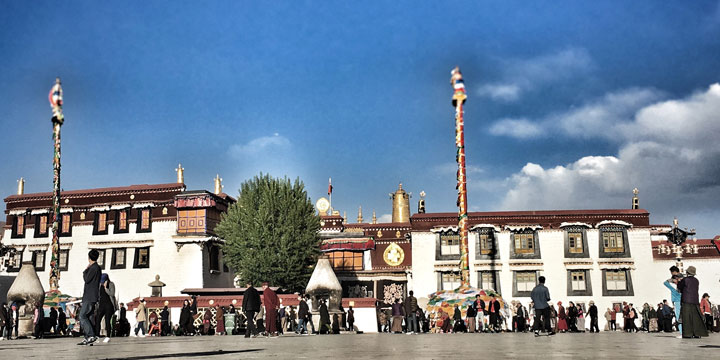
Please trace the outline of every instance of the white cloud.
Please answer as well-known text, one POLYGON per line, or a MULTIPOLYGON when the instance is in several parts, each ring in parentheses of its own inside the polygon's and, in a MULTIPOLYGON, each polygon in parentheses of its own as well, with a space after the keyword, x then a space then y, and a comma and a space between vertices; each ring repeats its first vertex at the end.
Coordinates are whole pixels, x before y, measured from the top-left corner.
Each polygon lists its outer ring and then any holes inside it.
POLYGON ((589 138, 603 137, 613 140, 622 140, 629 132, 627 125, 638 111, 662 98, 664 94, 656 89, 648 88, 631 88, 609 93, 600 98, 592 100, 576 108, 556 113, 534 120, 526 118, 507 118, 498 120, 491 125, 489 129, 490 133, 497 136, 507 136, 522 139, 542 137, 557 133, 572 137, 589 138))
POLYGON ((528 59, 516 59, 507 61, 500 81, 484 85, 478 89, 478 95, 502 101, 510 102, 518 100, 523 92, 530 91, 545 85, 568 79, 592 69, 592 61, 586 50, 575 48, 568 48, 552 54, 547 54, 528 59))
POLYGON ((390 214, 382 214, 377 220, 378 223, 390 223, 392 220, 392 215, 390 214))
POLYGON ((240 158, 256 154, 267 151, 270 149, 276 150, 281 149, 286 149, 291 146, 291 142, 285 137, 275 132, 272 136, 266 136, 255 138, 244 144, 236 144, 231 146, 229 150, 230 155, 240 158))
MULTIPOLYGON (((630 205, 631 190, 637 186, 641 191, 641 206, 651 211, 653 215, 652 222, 669 222, 673 216, 685 217, 687 226, 698 226, 700 231, 705 225, 706 237, 718 232, 716 220, 720 213, 720 145, 720 134, 720 84, 713 84, 705 91, 684 98, 657 102, 638 109, 630 121, 615 121, 610 128, 624 130, 616 133, 621 142, 617 156, 586 156, 572 163, 545 169, 537 164, 529 163, 502 183, 506 192, 500 204, 502 209, 563 209, 586 208, 624 208, 630 205)), ((605 137, 604 132, 592 131, 586 136, 605 137)), ((609 101, 616 104, 623 101, 615 99, 609 101)), ((644 101, 652 96, 640 97, 644 101)))
POLYGON ((515 119, 511 118, 507 118, 496 121, 489 130, 492 135, 501 136, 508 136, 523 139, 539 137, 544 135, 545 133, 543 126, 524 118, 515 119))

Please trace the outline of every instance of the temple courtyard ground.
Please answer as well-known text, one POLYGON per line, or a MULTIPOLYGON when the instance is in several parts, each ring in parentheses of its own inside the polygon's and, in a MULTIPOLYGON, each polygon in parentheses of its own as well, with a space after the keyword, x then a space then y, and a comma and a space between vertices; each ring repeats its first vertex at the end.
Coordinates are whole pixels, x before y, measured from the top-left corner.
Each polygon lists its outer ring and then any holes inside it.
POLYGON ((290 335, 277 338, 264 338, 246 339, 241 336, 165 337, 143 338, 114 338, 108 343, 101 343, 91 347, 77 346, 78 338, 60 338, 36 340, 29 339, 0 341, 1 359, 184 359, 188 358, 205 359, 307 359, 328 358, 337 359, 382 358, 405 359, 450 359, 559 358, 576 359, 589 358, 636 359, 640 358, 661 359, 703 359, 720 358, 720 333, 701 339, 676 339, 672 334, 627 334, 623 333, 579 334, 559 334, 552 337, 535 337, 531 334, 426 334, 422 335, 352 334, 313 336, 302 336, 290 335))

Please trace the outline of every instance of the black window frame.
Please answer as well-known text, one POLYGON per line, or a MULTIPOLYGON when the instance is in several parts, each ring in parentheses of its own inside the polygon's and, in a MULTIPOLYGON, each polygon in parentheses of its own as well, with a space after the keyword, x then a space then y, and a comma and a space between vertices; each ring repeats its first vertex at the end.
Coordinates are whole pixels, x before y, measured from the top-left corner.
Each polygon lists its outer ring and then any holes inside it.
POLYGON ((150 266, 150 248, 152 247, 147 246, 149 247, 141 247, 135 248, 134 253, 134 259, 133 268, 136 269, 142 269, 149 268, 150 266), (147 261, 144 265, 139 263, 141 250, 146 250, 147 252, 147 261))
POLYGON ((47 250, 33 250, 32 253, 32 260, 33 266, 36 272, 41 272, 45 271, 45 267, 46 261, 47 250), (37 255, 42 252, 42 262, 41 266, 37 266, 37 255))
POLYGON ((68 271, 69 263, 69 257, 70 253, 69 249, 60 249, 58 255, 58 260, 57 258, 58 263, 58 267, 59 271, 68 271), (66 259, 65 266, 62 266, 62 264, 60 260, 63 253, 67 254, 66 255, 66 259))
POLYGON ((109 226, 108 215, 109 215, 108 211, 96 211, 95 213, 94 211, 93 228, 93 235, 107 235, 109 232, 109 226), (100 214, 105 214, 105 230, 103 231, 98 231, 100 214))
POLYGON ((15 255, 19 255, 19 259, 16 263, 16 267, 7 266, 6 270, 8 273, 15 272, 19 272, 23 262, 24 254, 24 250, 18 250, 16 249, 14 253, 11 257, 11 258, 17 256, 15 255))
MULTIPOLYGON (((111 261, 110 268, 111 269, 126 269, 127 267, 127 248, 113 248, 111 261), (119 250, 123 250, 123 264, 118 266, 117 261, 117 253, 119 250)), ((107 261, 106 257, 104 260, 107 261)))
POLYGON ((120 209, 115 211, 115 216, 113 224, 113 232, 114 234, 125 233, 129 233, 129 229, 130 225, 129 226, 130 213, 129 209, 120 209), (125 227, 125 229, 119 229, 118 224, 119 226, 120 220, 120 215, 123 211, 126 215, 125 222, 126 222, 125 227))
POLYGON ((437 278, 438 284, 437 282, 437 287, 438 291, 443 290, 456 290, 454 289, 445 289, 443 286, 443 280, 442 278, 443 274, 454 274, 459 276, 460 278, 460 282, 462 285, 462 273, 463 272, 459 271, 445 270, 447 271, 437 271, 438 276, 437 278))
POLYGON ((478 277, 477 281, 478 289, 493 289, 496 293, 501 294, 500 275, 500 270, 480 270, 476 272, 478 277), (482 279, 482 275, 486 273, 492 273, 494 282, 494 287, 498 288, 490 288, 483 284, 482 279))
POLYGON ((567 227, 563 228, 564 232, 564 254, 565 258, 589 258, 587 235, 587 228, 580 226, 576 227, 574 226, 572 227, 567 227), (576 253, 570 251, 570 233, 577 233, 581 233, 582 252, 576 253))
POLYGON ((541 257, 540 246, 539 248, 538 232, 535 230, 530 231, 528 230, 521 231, 512 231, 510 238, 510 259, 540 259, 541 257), (533 253, 516 253, 515 248, 515 234, 532 234, 533 238, 533 253))
POLYGON ((209 257, 209 263, 208 261, 209 269, 211 273, 215 272, 219 273, 220 271, 220 248, 216 245, 211 245, 210 244, 208 253, 209 257))
POLYGON ((21 215, 14 215, 12 218, 13 221, 12 224, 11 238, 25 238, 25 236, 27 232, 27 217, 26 213, 21 215), (21 217, 23 218, 23 230, 21 235, 18 234, 18 218, 22 218, 21 217))
POLYGON ((567 296, 592 296, 592 288, 590 276, 590 269, 567 269, 567 296), (585 290, 574 290, 572 287, 572 272, 583 272, 584 274, 585 290))
POLYGON ((67 237, 72 236, 73 224, 73 213, 61 213, 58 221, 58 225, 59 229, 58 234, 59 237, 67 237), (68 232, 64 232, 62 231, 63 227, 63 220, 65 216, 66 215, 67 215, 69 220, 70 220, 69 230, 68 232))
POLYGON ((107 258, 106 256, 107 254, 106 249, 95 249, 99 254, 98 261, 96 261, 96 262, 101 269, 104 270, 106 267, 107 262, 107 258), (99 262, 100 258, 102 258, 102 263, 99 262))
POLYGON ((631 254, 628 239, 627 231, 627 227, 622 225, 604 225, 599 227, 598 236, 599 254, 599 258, 627 258, 631 257, 631 254), (622 232, 623 248, 623 252, 605 252, 605 249, 603 239, 603 232, 622 232))
POLYGON ((460 238, 459 232, 455 232, 449 231, 450 232, 438 233, 436 235, 436 260, 458 260, 461 258, 462 248, 462 243, 459 241, 459 252, 457 255, 453 254, 442 254, 442 244, 441 237, 444 235, 449 235, 458 236, 458 241, 460 238))
POLYGON ((528 291, 519 291, 517 285, 517 277, 518 273, 535 273, 535 287, 538 284, 539 272, 538 270, 513 270, 513 297, 530 297, 532 290, 528 291))
POLYGON ((499 260, 499 254, 498 241, 495 230, 492 228, 481 228, 473 231, 477 236, 475 244, 475 260, 499 260), (483 254, 481 246, 481 235, 488 235, 492 244, 492 248, 488 254, 483 254))
POLYGON ((624 268, 626 269, 602 269, 602 288, 603 296, 634 296, 634 291, 630 269, 624 268), (607 280, 606 276, 608 271, 614 271, 612 272, 621 271, 625 271, 626 286, 626 290, 607 290, 607 280))
POLYGON ((139 208, 137 212, 136 233, 144 233, 151 232, 152 230, 152 208, 139 208), (142 216, 145 211, 147 211, 149 215, 148 218, 149 219, 148 224, 148 228, 146 229, 142 229, 142 216))
POLYGON ((52 224, 51 223, 50 215, 49 213, 47 214, 39 214, 35 215, 34 239, 35 238, 39 238, 48 237, 50 233, 49 230, 52 224), (46 220, 46 224, 45 231, 44 233, 39 233, 40 225, 40 221, 43 216, 46 220))

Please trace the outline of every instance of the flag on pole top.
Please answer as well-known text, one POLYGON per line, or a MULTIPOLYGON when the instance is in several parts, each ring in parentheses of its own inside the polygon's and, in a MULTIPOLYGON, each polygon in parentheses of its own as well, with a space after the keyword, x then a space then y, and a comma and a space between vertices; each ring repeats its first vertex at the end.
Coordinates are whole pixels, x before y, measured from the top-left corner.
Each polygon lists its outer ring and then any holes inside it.
POLYGON ((52 107, 55 107, 62 106, 63 98, 63 94, 62 89, 59 78, 57 80, 56 78, 56 83, 54 85, 51 89, 49 95, 49 101, 52 107))
POLYGON ((328 195, 331 195, 332 193, 333 187, 331 183, 331 178, 329 178, 328 193, 328 195))

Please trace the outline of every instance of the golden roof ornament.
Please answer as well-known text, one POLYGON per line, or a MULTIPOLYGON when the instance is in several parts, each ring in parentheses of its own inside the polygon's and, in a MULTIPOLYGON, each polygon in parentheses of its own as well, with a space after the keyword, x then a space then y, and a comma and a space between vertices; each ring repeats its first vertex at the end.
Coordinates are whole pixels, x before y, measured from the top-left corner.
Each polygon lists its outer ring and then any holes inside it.
POLYGON ((222 190, 224 186, 223 184, 222 186, 222 181, 223 179, 219 177, 219 174, 216 174, 216 178, 214 180, 214 193, 217 195, 222 193, 223 192, 222 190))
POLYGON ((184 184, 184 169, 181 165, 180 162, 175 170, 177 173, 177 183, 184 184))
POLYGON ((16 181, 18 182, 17 189, 17 195, 23 195, 24 193, 24 189, 25 181, 23 177, 16 181))
POLYGON ((357 223, 363 223, 363 219, 364 221, 362 214, 362 206, 359 206, 357 219, 357 223))
POLYGON ((407 193, 402 187, 402 183, 399 183, 398 188, 395 193, 389 194, 393 202, 392 213, 392 223, 402 223, 409 222, 410 211, 409 208, 409 201, 411 194, 407 193))
POLYGON ((377 224, 377 219, 375 210, 373 208, 372 217, 372 224, 377 224))

